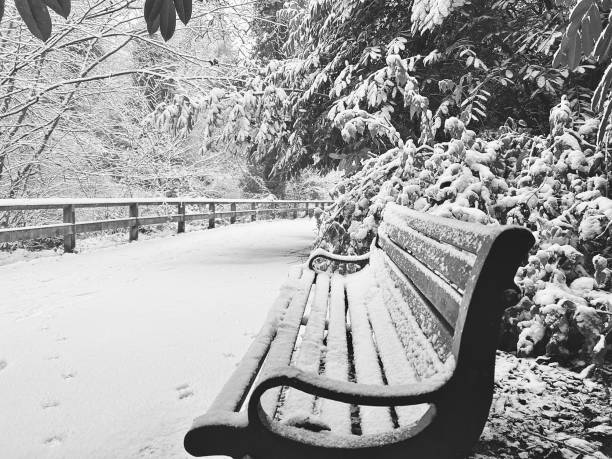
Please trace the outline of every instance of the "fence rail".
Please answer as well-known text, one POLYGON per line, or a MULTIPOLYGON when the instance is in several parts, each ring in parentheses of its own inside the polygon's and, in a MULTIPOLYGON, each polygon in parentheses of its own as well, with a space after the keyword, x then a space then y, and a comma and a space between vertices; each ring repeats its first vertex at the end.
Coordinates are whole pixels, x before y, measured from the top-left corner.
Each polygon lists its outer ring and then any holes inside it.
POLYGON ((259 215, 267 215, 297 218, 301 211, 308 217, 315 208, 333 202, 325 200, 276 200, 171 198, 164 199, 158 198, 62 199, 0 199, 0 211, 8 212, 59 209, 63 209, 63 223, 7 228, 0 229, 0 242, 11 242, 48 237, 63 237, 64 248, 65 252, 71 252, 76 248, 76 234, 112 229, 129 228, 129 241, 137 240, 139 228, 143 226, 177 222, 177 233, 183 233, 187 222, 199 220, 208 220, 208 228, 214 228, 217 219, 229 219, 230 224, 236 223, 238 217, 250 216, 250 221, 256 221, 259 215), (109 207, 127 207, 130 215, 126 218, 105 219, 89 221, 76 221, 76 208, 107 208, 109 207), (164 215, 140 216, 140 210, 146 206, 176 206, 177 214, 164 215), (208 206, 208 212, 187 213, 187 206, 197 207, 208 206), (219 207, 228 207, 229 210, 219 211, 219 207), (248 206, 248 209, 238 209, 238 206, 248 206))

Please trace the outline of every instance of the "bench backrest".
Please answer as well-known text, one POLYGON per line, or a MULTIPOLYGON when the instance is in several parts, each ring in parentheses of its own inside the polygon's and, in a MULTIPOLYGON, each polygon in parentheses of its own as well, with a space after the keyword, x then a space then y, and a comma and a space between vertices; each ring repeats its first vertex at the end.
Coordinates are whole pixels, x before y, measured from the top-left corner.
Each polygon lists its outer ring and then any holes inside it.
POLYGON ((451 353, 459 364, 480 365, 493 358, 498 337, 499 321, 504 308, 504 290, 515 287, 513 280, 516 270, 535 241, 529 230, 519 227, 468 223, 414 211, 390 202, 386 207, 380 228, 377 245, 385 252, 388 271, 413 313, 421 328, 429 337, 436 351, 444 362, 451 353))

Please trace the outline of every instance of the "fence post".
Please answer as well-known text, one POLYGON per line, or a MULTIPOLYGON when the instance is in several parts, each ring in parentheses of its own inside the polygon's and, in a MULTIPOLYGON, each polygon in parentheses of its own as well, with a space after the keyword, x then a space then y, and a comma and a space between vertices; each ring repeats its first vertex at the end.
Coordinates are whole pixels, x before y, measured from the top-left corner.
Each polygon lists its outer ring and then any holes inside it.
POLYGON ((215 203, 210 203, 209 206, 209 212, 210 216, 209 220, 209 224, 208 228, 211 229, 215 227, 215 203))
POLYGON ((298 216, 298 210, 299 203, 295 202, 297 203, 292 204, 294 205, 293 215, 293 219, 296 219, 298 216))
POLYGON ((71 230, 71 234, 64 235, 64 252, 69 253, 73 253, 76 243, 76 237, 74 224, 75 222, 75 211, 73 205, 67 205, 63 207, 63 222, 73 224, 71 230))
POLYGON ((309 204, 310 203, 306 202, 305 207, 305 217, 309 217, 309 204))
POLYGON ((138 232, 139 228, 138 221, 139 211, 138 204, 129 204, 129 218, 136 218, 136 222, 129 227, 129 241, 134 241, 138 240, 138 232))
POLYGON ((236 221, 236 203, 231 203, 230 208, 232 214, 230 217, 230 224, 234 224, 236 221))
POLYGON ((179 220, 178 222, 177 233, 184 233, 185 231, 185 204, 181 202, 178 206, 179 220))
POLYGON ((256 203, 252 203, 251 206, 252 211, 253 211, 251 215, 251 221, 256 221, 257 217, 256 208, 256 203))

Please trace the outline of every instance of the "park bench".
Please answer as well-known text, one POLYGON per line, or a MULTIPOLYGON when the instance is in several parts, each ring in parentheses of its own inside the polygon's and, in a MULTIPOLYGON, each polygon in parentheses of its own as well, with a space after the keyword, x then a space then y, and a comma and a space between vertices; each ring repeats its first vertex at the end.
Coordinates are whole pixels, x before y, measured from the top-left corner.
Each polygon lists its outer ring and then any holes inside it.
POLYGON ((471 224, 421 213, 390 203, 386 207, 376 240, 367 256, 343 257, 319 250, 313 252, 306 267, 285 284, 262 329, 233 374, 205 414, 195 420, 184 440, 185 449, 194 456, 223 454, 236 458, 277 459, 314 458, 465 458, 482 432, 492 400, 496 349, 501 315, 516 287, 513 280, 517 268, 535 241, 525 228, 471 224), (316 263, 323 258, 356 266, 356 272, 344 275, 316 270, 316 263))

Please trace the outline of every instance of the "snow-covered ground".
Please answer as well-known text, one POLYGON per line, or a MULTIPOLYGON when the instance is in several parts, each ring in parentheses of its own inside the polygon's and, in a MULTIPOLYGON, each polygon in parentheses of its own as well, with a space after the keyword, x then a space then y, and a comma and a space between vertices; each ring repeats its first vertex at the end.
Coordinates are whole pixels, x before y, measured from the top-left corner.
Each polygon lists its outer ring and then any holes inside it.
POLYGON ((305 259, 315 235, 314 220, 300 219, 243 224, 88 251, 78 254, 47 257, 0 266, 0 458, 187 458, 181 440, 194 417, 203 413, 232 371, 261 324, 292 264, 305 259))

